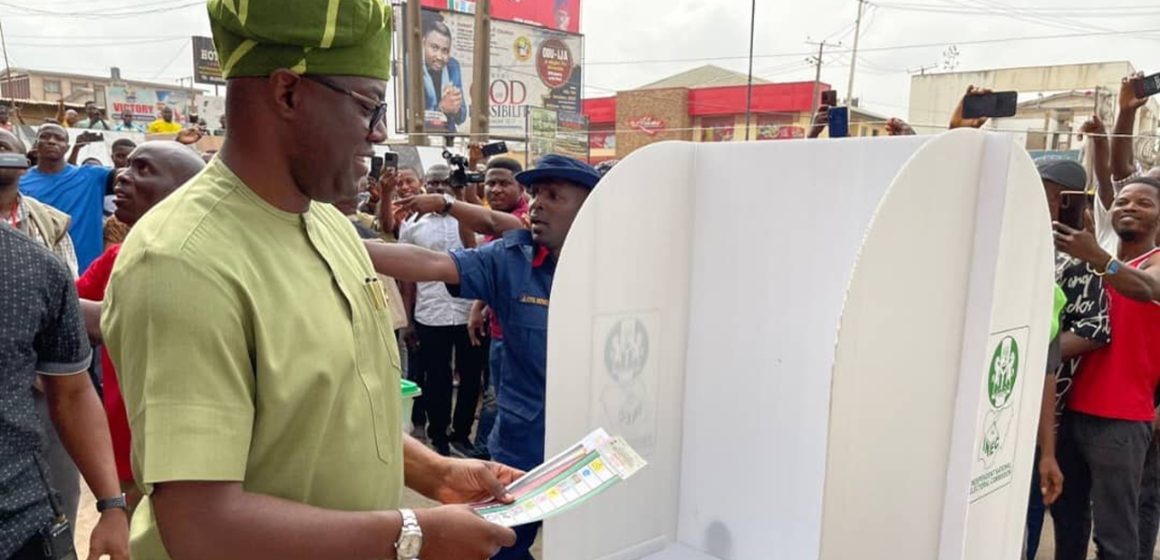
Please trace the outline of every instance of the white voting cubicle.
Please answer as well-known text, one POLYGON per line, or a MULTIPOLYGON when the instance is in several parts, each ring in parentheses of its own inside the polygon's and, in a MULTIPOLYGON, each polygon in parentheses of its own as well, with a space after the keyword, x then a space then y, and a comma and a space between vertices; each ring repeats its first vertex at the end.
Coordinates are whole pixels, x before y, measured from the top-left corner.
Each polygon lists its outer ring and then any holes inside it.
POLYGON ((1052 243, 1047 209, 1034 164, 1009 136, 962 129, 937 136, 712 144, 666 143, 647 147, 621 162, 592 194, 573 226, 555 278, 548 325, 547 453, 567 447, 597 426, 624 437, 650 464, 645 470, 592 502, 545 523, 546 560, 765 560, 770 559, 1015 560, 1020 551, 1052 304, 1052 243))

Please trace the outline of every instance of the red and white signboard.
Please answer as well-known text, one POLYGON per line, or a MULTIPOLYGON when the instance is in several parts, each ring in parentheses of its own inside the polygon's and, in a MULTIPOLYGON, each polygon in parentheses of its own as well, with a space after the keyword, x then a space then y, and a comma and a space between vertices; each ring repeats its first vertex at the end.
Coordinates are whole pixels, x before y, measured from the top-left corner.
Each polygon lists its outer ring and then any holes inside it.
POLYGON ((665 121, 652 116, 641 116, 629 120, 629 124, 630 128, 643 132, 650 136, 654 136, 659 132, 665 129, 666 125, 665 121))
MULTIPOLYGON (((579 33, 580 21, 580 0, 491 0, 490 5, 491 16, 495 19, 518 22, 573 33, 579 33)), ((472 0, 422 0, 422 7, 468 13, 474 13, 476 3, 472 0)))

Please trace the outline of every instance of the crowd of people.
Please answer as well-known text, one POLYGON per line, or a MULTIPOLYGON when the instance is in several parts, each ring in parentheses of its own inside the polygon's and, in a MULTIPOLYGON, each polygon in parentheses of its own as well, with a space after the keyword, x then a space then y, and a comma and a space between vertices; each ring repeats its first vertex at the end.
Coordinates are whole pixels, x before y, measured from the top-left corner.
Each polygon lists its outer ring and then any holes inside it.
MULTIPOLYGON (((62 557, 60 531, 75 525, 81 476, 96 497, 100 519, 91 536, 91 553, 135 558, 530 558, 539 525, 508 529, 486 522, 465 505, 486 500, 512 501, 504 487, 544 460, 547 317, 556 264, 577 213, 607 170, 557 154, 543 157, 529 170, 508 156, 483 157, 478 145, 469 146, 469 167, 482 171, 482 183, 463 182, 449 165, 388 167, 372 177, 366 161, 386 138, 386 81, 390 74, 390 17, 378 2, 336 5, 340 17, 260 3, 242 17, 227 9, 210 12, 226 79, 230 122, 221 152, 200 154, 191 146, 198 134, 138 144, 122 139, 110 145, 113 166, 75 163, 81 146, 102 141, 93 131, 71 140, 67 128, 141 132, 130 111, 111 124, 96 105, 40 126, 30 151, 0 112, 0 155, 29 156, 0 159, 0 303, 6 311, 0 325, 0 558, 62 557), (398 381, 404 375, 422 387, 404 434, 398 381), (403 486, 445 505, 415 511, 400 506, 403 486), (332 38, 323 46, 303 41, 325 27, 332 38), (302 60, 292 71, 284 66, 287 51, 302 60)), ((1150 560, 1160 522, 1160 304, 1160 169, 1138 170, 1131 151, 1138 99, 1126 77, 1111 134, 1097 116, 1086 123, 1091 169, 1068 159, 1038 162, 1056 243, 1056 308, 1027 519, 1026 558, 1035 558, 1046 510, 1055 524, 1056 560, 1084 560, 1092 538, 1104 560, 1150 560), (1083 227, 1061 223, 1063 201, 1092 187, 1091 210, 1083 227)), ((183 132, 167 109, 147 129, 152 132, 183 132)), ((984 127, 986 119, 963 119, 961 102, 949 127, 984 127)), ((820 107, 809 137, 823 133, 829 107, 820 107)), ((891 135, 915 134, 906 122, 891 118, 891 135)))

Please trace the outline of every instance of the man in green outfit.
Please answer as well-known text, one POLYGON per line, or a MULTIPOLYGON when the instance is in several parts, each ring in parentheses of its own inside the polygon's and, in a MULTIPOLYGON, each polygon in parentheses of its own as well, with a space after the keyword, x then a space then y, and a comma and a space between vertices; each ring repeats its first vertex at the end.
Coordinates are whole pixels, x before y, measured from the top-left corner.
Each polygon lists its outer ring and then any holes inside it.
POLYGON ((106 297, 101 329, 120 377, 133 436, 132 463, 137 482, 146 493, 132 525, 132 556, 138 560, 176 558, 253 559, 483 559, 515 541, 512 531, 486 522, 463 504, 413 511, 398 509, 403 484, 446 505, 496 498, 510 502, 503 488, 521 473, 499 464, 442 458, 402 434, 399 361, 387 304, 371 263, 350 222, 330 205, 356 186, 376 143, 385 140, 386 82, 390 72, 391 11, 381 0, 209 0, 210 20, 227 84, 230 125, 223 148, 205 170, 143 217, 121 250, 106 297))

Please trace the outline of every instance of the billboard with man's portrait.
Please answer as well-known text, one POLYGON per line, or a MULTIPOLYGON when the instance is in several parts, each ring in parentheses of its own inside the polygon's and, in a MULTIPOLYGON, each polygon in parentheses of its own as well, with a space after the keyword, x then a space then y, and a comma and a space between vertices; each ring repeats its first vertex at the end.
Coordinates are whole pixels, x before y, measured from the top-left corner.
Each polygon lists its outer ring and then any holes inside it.
MULTIPOLYGON (((487 89, 491 132, 498 135, 522 136, 526 134, 528 108, 535 107, 575 113, 580 113, 582 37, 512 22, 494 21, 492 25, 490 79, 487 89)), ((468 14, 422 10, 422 91, 405 97, 422 103, 425 132, 471 134, 471 90, 473 78, 474 17, 468 14)))

